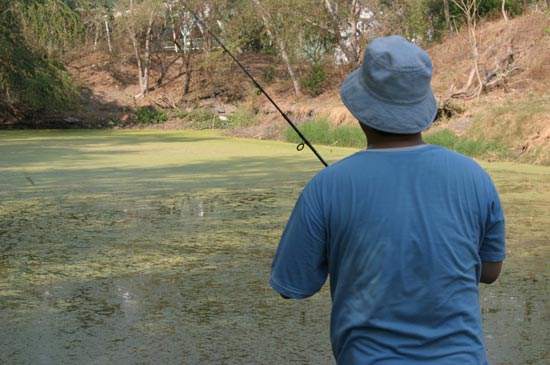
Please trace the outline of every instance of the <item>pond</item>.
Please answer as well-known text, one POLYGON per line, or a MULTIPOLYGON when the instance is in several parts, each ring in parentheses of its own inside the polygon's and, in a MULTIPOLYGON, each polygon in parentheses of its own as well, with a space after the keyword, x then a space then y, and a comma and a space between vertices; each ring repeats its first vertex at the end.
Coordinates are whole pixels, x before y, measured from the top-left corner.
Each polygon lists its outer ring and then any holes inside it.
MULTIPOLYGON (((324 166, 307 150, 298 153, 293 145, 280 142, 225 138, 215 132, 163 131, 0 131, 0 324, 0 364, 333 364, 328 334, 330 297, 326 286, 319 295, 303 301, 283 301, 268 285, 271 260, 292 205, 306 182, 324 166)), ((488 351, 493 364, 545 364, 550 362, 549 326, 550 196, 550 168, 500 163, 483 164, 492 175, 501 194, 507 217, 509 257, 501 277, 493 286, 481 286, 481 300, 488 351)), ((316 147, 329 164, 352 153, 353 149, 316 147)))

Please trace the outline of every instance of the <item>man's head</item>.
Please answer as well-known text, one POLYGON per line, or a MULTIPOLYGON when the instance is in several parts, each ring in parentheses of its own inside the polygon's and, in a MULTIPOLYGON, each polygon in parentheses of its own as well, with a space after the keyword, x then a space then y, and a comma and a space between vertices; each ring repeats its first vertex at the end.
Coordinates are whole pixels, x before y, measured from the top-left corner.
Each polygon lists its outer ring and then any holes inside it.
POLYGON ((428 128, 435 118, 437 111, 437 105, 434 94, 430 87, 432 72, 432 65, 429 55, 417 46, 400 36, 391 36, 374 39, 370 42, 365 52, 362 65, 348 76, 341 87, 341 97, 348 110, 358 119, 361 124, 376 130, 393 134, 416 134, 428 128))

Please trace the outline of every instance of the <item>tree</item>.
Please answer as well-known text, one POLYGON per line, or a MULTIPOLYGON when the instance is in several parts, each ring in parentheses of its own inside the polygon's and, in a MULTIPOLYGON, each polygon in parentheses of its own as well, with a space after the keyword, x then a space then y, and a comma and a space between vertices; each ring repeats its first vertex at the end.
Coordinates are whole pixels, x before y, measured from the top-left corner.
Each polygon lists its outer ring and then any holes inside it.
POLYGON ((226 34, 226 28, 231 26, 227 23, 232 3, 220 0, 185 0, 175 4, 168 19, 168 21, 178 34, 175 41, 180 56, 183 61, 182 65, 185 69, 185 80, 183 96, 191 92, 191 81, 193 73, 198 70, 207 74, 215 95, 221 92, 220 88, 231 85, 227 78, 232 73, 228 71, 233 62, 221 54, 219 44, 214 40, 214 36, 224 41, 224 45, 231 47, 224 38, 226 34))
POLYGON ((101 35, 104 34, 109 52, 113 52, 112 39, 112 26, 111 22, 114 8, 110 5, 109 1, 86 1, 82 0, 77 2, 74 4, 75 10, 80 16, 81 20, 86 28, 86 40, 87 46, 90 39, 93 39, 93 45, 92 49, 96 51, 98 47, 101 35))
POLYGON ((288 44, 289 40, 289 31, 295 34, 292 30, 293 21, 298 20, 292 13, 296 4, 291 0, 267 1, 253 0, 257 7, 258 12, 262 18, 266 33, 272 41, 277 47, 279 53, 285 64, 293 85, 296 96, 301 96, 302 93, 300 83, 297 74, 294 69, 292 62, 288 44))
MULTIPOLYGON (((28 29, 24 23, 28 19, 27 6, 24 2, 16 3, 6 0, 0 0, 0 104, 4 110, 13 115, 23 117, 28 111, 47 111, 68 109, 74 106, 79 97, 78 91, 69 74, 59 62, 45 57, 48 52, 47 47, 43 47, 25 33, 28 29)), ((50 44, 64 44, 60 40, 52 39, 50 44)), ((60 19, 61 14, 56 14, 52 19, 60 19)), ((53 32, 54 36, 59 33, 53 32)))
POLYGON ((478 5, 477 0, 450 0, 461 9, 465 17, 468 34, 468 39, 471 47, 473 68, 467 83, 463 90, 467 90, 473 82, 473 77, 477 77, 478 85, 474 91, 466 95, 467 97, 480 95, 483 88, 483 81, 482 81, 479 69, 479 53, 477 43, 477 36, 476 32, 478 5))
POLYGON ((83 33, 83 28, 78 15, 61 0, 45 0, 42 2, 31 2, 26 6, 24 1, 18 4, 18 12, 24 37, 28 45, 39 52, 44 52, 50 58, 63 53, 68 49, 73 48, 75 43, 83 33))
POLYGON ((508 18, 506 10, 506 1, 504 0, 502 0, 501 10, 503 15, 504 20, 507 22, 508 20, 508 18))
POLYGON ((444 0, 444 11, 446 28, 450 31, 452 30, 450 13, 449 0, 444 0))
POLYGON ((335 38, 337 44, 344 56, 343 61, 353 66, 357 65, 361 62, 362 50, 364 49, 369 32, 376 29, 378 24, 377 15, 378 1, 370 0, 324 0, 323 5, 328 17, 328 22, 327 27, 335 38))
POLYGON ((152 45, 154 26, 161 24, 164 13, 164 5, 162 0, 120 0, 117 6, 117 21, 128 37, 136 60, 139 84, 139 92, 135 97, 141 97, 146 95, 149 90, 149 80, 152 51, 152 45))

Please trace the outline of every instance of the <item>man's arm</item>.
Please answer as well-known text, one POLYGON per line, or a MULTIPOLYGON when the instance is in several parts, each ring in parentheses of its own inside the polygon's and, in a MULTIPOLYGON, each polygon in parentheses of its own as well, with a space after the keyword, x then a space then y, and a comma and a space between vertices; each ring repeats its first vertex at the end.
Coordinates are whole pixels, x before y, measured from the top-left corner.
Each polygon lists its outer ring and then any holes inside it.
POLYGON ((480 282, 486 284, 492 284, 498 277, 500 273, 502 266, 503 262, 488 262, 482 261, 482 266, 480 282))
POLYGON ((504 214, 501 204, 500 199, 492 181, 490 181, 488 195, 490 198, 490 208, 487 216, 485 232, 480 248, 479 252, 481 260, 481 268, 480 283, 491 284, 498 278, 501 271, 503 261, 506 256, 506 249, 505 244, 506 238, 504 214))
POLYGON ((304 189, 298 200, 288 221, 278 246, 272 265, 270 284, 283 298, 294 299, 305 299, 317 293, 324 284, 328 276, 328 264, 327 259, 326 236, 323 219, 323 213, 316 199, 315 187, 310 183, 304 189))

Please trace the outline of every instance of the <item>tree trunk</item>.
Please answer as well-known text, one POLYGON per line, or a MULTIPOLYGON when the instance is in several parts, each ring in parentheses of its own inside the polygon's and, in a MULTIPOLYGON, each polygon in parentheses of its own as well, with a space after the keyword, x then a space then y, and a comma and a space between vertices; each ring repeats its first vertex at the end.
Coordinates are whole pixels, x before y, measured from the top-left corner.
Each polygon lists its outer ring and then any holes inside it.
MULTIPOLYGON (((181 53, 185 69, 185 81, 183 95, 189 94, 191 86, 192 76, 191 62, 192 58, 192 51, 186 51, 186 45, 187 43, 184 38, 183 42, 183 46, 180 51, 181 53)), ((192 49, 193 47, 193 40, 190 40, 189 44, 189 48, 192 49)))
POLYGON ((284 62, 287 68, 288 73, 291 78, 296 96, 301 96, 302 94, 300 84, 298 78, 295 73, 292 66, 290 57, 287 51, 286 44, 283 38, 279 36, 273 32, 273 27, 272 23, 270 19, 270 14, 263 8, 258 0, 254 0, 254 1, 261 11, 261 16, 263 21, 266 28, 266 32, 271 39, 277 46, 284 62))
POLYGON ((139 92, 136 96, 137 97, 145 96, 148 92, 149 88, 149 74, 151 59, 151 50, 152 30, 155 14, 154 10, 150 12, 145 37, 145 42, 143 52, 140 48, 140 43, 134 30, 129 25, 128 31, 131 39, 138 68, 139 92))
POLYGON ((99 23, 96 23, 95 32, 94 43, 93 47, 93 51, 96 51, 97 47, 98 40, 99 36, 99 23))
POLYGON ((343 25, 338 9, 338 4, 332 0, 325 0, 324 3, 329 16, 331 20, 331 26, 333 35, 336 37, 337 44, 344 54, 350 64, 357 65, 360 61, 360 53, 357 46, 358 42, 356 31, 357 21, 357 17, 360 11, 357 0, 353 0, 350 5, 350 19, 343 25), (342 29, 348 26, 348 21, 352 27, 352 33, 350 37, 349 45, 346 40, 342 35, 342 29))
POLYGON ((145 37, 144 57, 143 79, 142 91, 143 95, 147 95, 149 88, 149 79, 151 59, 152 34, 152 29, 155 15, 155 11, 151 11, 145 37))
POLYGON ((144 81, 143 74, 143 70, 141 56, 139 48, 139 44, 137 39, 134 33, 130 31, 130 36, 132 43, 133 48, 136 59, 138 72, 139 88, 140 93, 136 95, 136 97, 140 97, 144 95, 143 90, 144 81))
POLYGON ((286 50, 286 46, 284 42, 280 39, 278 42, 279 49, 281 53, 281 55, 287 67, 287 69, 292 81, 296 96, 300 96, 302 95, 299 81, 292 67, 291 63, 290 58, 286 50))
POLYGON ((191 61, 190 63, 191 58, 191 54, 189 52, 186 57, 185 55, 184 57, 186 70, 185 73, 186 76, 185 81, 183 95, 185 95, 189 94, 190 90, 192 74, 191 65, 191 61))
POLYGON ((508 19, 508 18, 505 7, 505 2, 507 1, 503 0, 502 1, 501 9, 503 16, 504 19, 507 23, 508 19))
POLYGON ((475 96, 479 97, 483 89, 483 81, 480 74, 479 67, 479 53, 477 43, 476 24, 477 26, 477 13, 478 5, 477 0, 450 0, 459 7, 466 17, 466 21, 468 29, 469 41, 472 51, 472 56, 473 68, 477 77, 478 83, 478 87, 475 93, 475 96))
POLYGON ((452 31, 452 26, 450 17, 450 13, 449 0, 444 0, 444 10, 445 16, 446 28, 450 31, 452 31))
POLYGON ((107 39, 108 47, 109 52, 112 52, 112 49, 111 38, 109 24, 107 20, 105 20, 106 35, 107 39))

